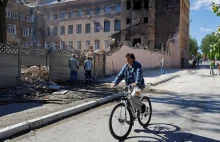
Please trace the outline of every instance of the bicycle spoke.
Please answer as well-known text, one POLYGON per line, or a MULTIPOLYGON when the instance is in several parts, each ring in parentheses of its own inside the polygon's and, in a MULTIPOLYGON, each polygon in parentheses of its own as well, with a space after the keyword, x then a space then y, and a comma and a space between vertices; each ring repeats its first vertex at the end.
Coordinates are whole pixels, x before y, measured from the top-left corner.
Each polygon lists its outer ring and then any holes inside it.
POLYGON ((112 118, 112 127, 114 132, 120 136, 122 136, 126 134, 129 129, 130 124, 130 116, 128 114, 129 114, 127 110, 126 110, 124 106, 120 106, 122 107, 118 107, 115 111, 115 114, 117 115, 113 115, 112 118), (126 119, 127 114, 129 117, 127 118, 126 119), (126 113, 126 117, 125 115, 126 113), (128 121, 129 123, 127 123, 128 121))

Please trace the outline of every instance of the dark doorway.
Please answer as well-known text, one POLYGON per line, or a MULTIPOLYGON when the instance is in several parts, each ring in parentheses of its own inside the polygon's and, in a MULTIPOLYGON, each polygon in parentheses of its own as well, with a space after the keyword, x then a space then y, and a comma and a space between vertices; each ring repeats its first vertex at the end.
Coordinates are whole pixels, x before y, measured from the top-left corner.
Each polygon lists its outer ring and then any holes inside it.
POLYGON ((184 58, 182 56, 181 61, 181 68, 184 68, 184 58))

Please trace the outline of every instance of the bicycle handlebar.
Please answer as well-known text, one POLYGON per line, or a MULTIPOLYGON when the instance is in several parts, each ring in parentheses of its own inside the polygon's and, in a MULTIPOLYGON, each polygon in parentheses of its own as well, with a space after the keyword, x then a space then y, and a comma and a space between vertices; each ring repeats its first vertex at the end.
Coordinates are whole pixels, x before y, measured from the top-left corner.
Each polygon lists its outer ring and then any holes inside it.
POLYGON ((125 92, 127 93, 132 90, 129 90, 133 88, 133 86, 129 85, 126 86, 122 87, 121 86, 117 86, 116 89, 120 92, 126 93, 125 92))

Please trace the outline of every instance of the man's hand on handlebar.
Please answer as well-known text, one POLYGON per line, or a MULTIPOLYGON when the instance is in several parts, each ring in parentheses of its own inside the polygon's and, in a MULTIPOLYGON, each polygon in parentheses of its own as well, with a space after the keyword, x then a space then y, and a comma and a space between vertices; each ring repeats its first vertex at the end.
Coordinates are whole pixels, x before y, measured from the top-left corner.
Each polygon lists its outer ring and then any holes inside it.
POLYGON ((138 85, 136 83, 132 83, 131 86, 134 87, 138 85))
POLYGON ((113 83, 111 84, 111 88, 113 88, 117 85, 114 83, 113 83))

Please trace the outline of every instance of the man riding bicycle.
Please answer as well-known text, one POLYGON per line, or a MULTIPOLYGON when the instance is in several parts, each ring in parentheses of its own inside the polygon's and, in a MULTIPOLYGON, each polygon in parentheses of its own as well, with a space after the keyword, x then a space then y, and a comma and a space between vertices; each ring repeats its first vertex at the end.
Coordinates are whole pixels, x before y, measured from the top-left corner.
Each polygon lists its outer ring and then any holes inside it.
MULTIPOLYGON (((125 55, 127 64, 124 65, 114 81, 113 82, 111 86, 111 88, 114 88, 116 86, 125 78, 125 81, 126 85, 131 85, 133 87, 139 87, 140 89, 144 89, 145 87, 145 83, 142 74, 142 68, 140 63, 136 61, 135 60, 135 55, 132 53, 128 53, 125 55)), ((137 96, 132 97, 131 100, 134 105, 137 109, 139 109, 141 105, 141 113, 144 113, 145 109, 146 106, 140 101, 141 100, 136 97, 140 95, 140 92, 135 92, 135 95, 137 96)))

